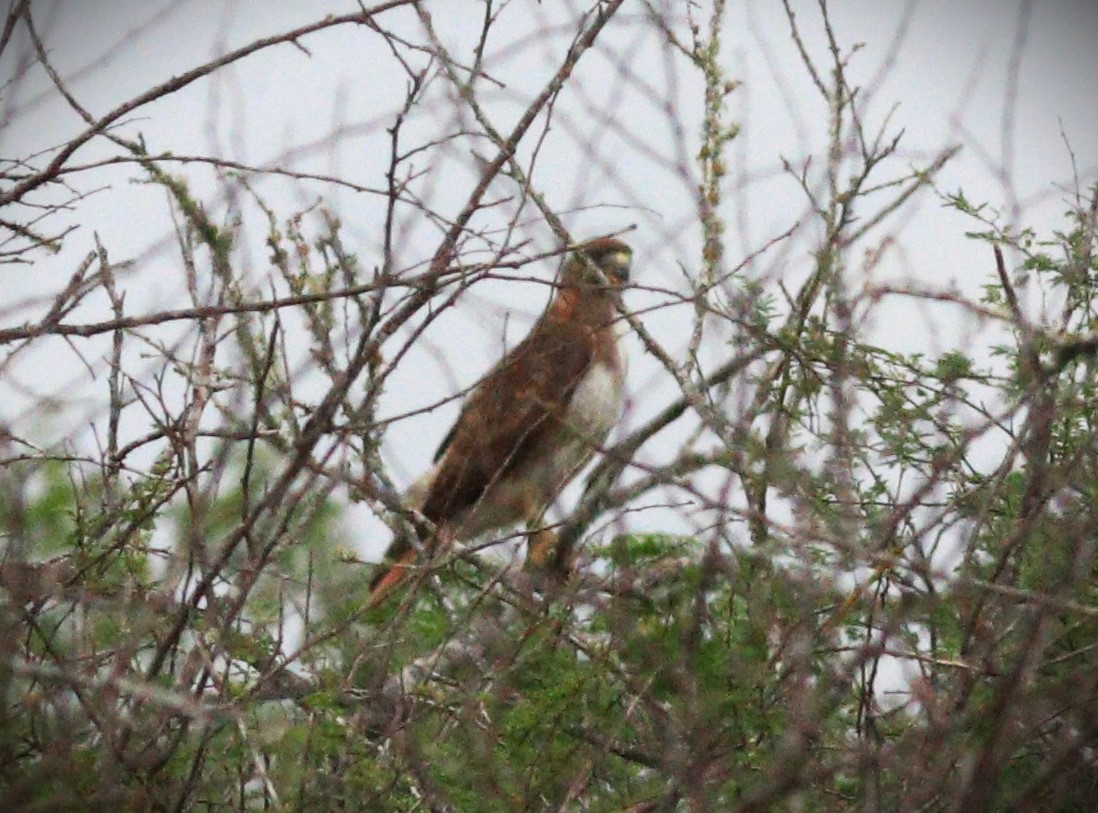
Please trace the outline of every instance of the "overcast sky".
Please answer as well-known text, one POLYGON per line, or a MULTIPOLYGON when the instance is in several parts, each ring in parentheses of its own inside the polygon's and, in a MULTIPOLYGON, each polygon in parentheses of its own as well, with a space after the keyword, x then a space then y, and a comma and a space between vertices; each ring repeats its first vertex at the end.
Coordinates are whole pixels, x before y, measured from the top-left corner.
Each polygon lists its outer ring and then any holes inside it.
MULTIPOLYGON (((905 131, 899 154, 910 164, 923 164, 955 143, 963 149, 938 179, 938 188, 987 202, 1044 229, 1059 227, 1078 172, 1083 185, 1094 183, 1098 160, 1098 4, 1088 0, 834 3, 833 28, 843 48, 865 43, 848 63, 852 81, 865 87, 865 122, 905 131)), ((538 156, 534 181, 578 238, 635 225, 636 279, 643 286, 627 302, 645 313, 645 324, 674 357, 686 348, 691 308, 657 289, 686 293, 683 270, 697 269, 700 239, 692 198, 694 178, 681 164, 696 154, 702 100, 696 71, 672 59, 640 3, 626 4, 564 92, 538 156)), ((258 53, 128 116, 123 132, 142 135, 149 149, 332 175, 369 187, 382 187, 388 147, 386 130, 403 99, 406 80, 379 36, 360 26, 344 26, 258 53)), ((97 116, 170 77, 253 40, 359 7, 354 2, 120 2, 116 0, 34 0, 35 20, 52 58, 81 104, 97 116)), ((723 33, 725 75, 742 83, 728 98, 729 118, 740 126, 724 194, 731 265, 799 220, 811 221, 804 195, 781 165, 824 155, 827 111, 793 45, 785 12, 777 0, 731 1, 723 33)), ((65 250, 27 267, 1 267, 0 328, 22 323, 45 306, 34 298, 61 289, 97 233, 115 261, 136 260, 125 279, 128 313, 187 304, 164 191, 132 182, 140 173, 126 166, 72 178, 83 190, 100 189, 77 207, 65 250)), ((535 319, 550 292, 544 283, 475 288, 453 315, 432 326, 422 347, 388 383, 384 412, 395 415, 431 403, 476 379, 535 319)), ((507 6, 485 57, 482 101, 504 132, 555 69, 573 36, 580 3, 546 0, 507 6)), ((48 356, 27 354, 6 368, 0 419, 46 444, 80 436, 103 411, 102 388, 65 342, 47 342, 48 356), (55 410, 41 410, 40 397, 51 396, 55 410)), ((986 246, 963 237, 972 225, 927 193, 889 225, 890 251, 874 275, 973 293, 994 274, 986 246)), ((26 67, 32 49, 22 31, 0 61, 0 77, 16 77, 0 100, 0 156, 23 157, 63 142, 84 127, 37 66, 26 67)), ((318 201, 339 215, 354 249, 368 267, 379 259, 381 198, 322 183, 271 179, 256 182, 268 204, 285 217, 318 201)), ((948 313, 900 305, 881 311, 869 328, 880 341, 898 349, 937 350, 988 341, 984 327, 951 318, 948 313)), ((405 483, 423 468, 457 411, 453 404, 392 426, 385 455, 405 483)), ((434 208, 453 213, 466 197, 478 171, 478 150, 465 142, 437 154, 420 191, 434 208)), ((426 2, 445 46, 465 59, 481 27, 481 2, 426 2)), ((672 395, 663 372, 631 339, 631 422, 654 412, 672 395)), ((807 227, 777 255, 748 268, 768 283, 803 278, 817 231, 807 227)), ((455 130, 453 103, 441 84, 408 119, 408 142, 455 130)), ((428 258, 438 243, 438 228, 404 210, 398 259, 409 267, 428 258)), ((263 292, 265 250, 262 222, 246 219, 236 262, 263 292)), ((236 205, 214 173, 194 168, 186 173, 196 195, 222 217, 236 205)), ((816 2, 794 2, 809 53, 826 68, 826 48, 816 2)), ((383 23, 413 41, 425 41, 421 24, 407 8, 383 17, 383 23)), ((520 237, 532 240, 530 251, 553 248, 551 231, 528 212, 520 237)), ((712 364, 736 337, 715 327, 704 358, 712 364)), ((113 145, 93 143, 76 154, 81 163, 115 153, 113 145)), ((72 320, 103 317, 83 308, 72 320)), ((555 270, 544 263, 541 283, 555 270)), ((103 358, 89 360, 101 374, 103 358)))

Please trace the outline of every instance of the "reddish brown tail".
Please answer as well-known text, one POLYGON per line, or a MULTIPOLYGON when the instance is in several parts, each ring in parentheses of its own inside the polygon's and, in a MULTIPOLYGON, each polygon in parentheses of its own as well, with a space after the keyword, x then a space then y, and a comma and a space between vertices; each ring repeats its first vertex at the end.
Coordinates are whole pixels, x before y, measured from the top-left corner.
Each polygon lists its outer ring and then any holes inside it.
POLYGON ((369 608, 375 607, 382 603, 396 588, 406 580, 409 574, 409 566, 417 556, 417 552, 414 548, 402 552, 395 560, 386 567, 380 569, 371 580, 366 605, 369 608))

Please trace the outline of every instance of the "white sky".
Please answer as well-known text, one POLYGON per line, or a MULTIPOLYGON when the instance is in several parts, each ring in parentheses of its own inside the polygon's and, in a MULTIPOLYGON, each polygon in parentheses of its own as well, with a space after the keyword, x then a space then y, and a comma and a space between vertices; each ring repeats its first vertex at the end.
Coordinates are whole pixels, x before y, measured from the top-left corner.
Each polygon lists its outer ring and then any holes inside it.
MULTIPOLYGON (((850 61, 849 76, 872 91, 864 114, 871 128, 893 110, 890 127, 906 129, 901 156, 885 177, 956 142, 964 149, 939 177, 938 186, 1019 214, 1041 228, 1057 227, 1073 182, 1069 142, 1084 186, 1095 181, 1098 158, 1098 5, 1088 0, 938 2, 834 2, 833 24, 841 45, 866 44, 850 61), (1018 85, 1009 82, 1016 61, 1018 85)), ((667 56, 640 3, 626 5, 563 95, 534 171, 535 183, 579 238, 634 224, 639 284, 685 292, 680 266, 696 270, 700 240, 691 199, 693 179, 676 170, 676 160, 696 154, 701 98, 696 73, 667 56), (679 146, 665 110, 677 111, 684 141, 679 146)), ((123 132, 143 135, 150 151, 207 155, 330 175, 380 188, 388 154, 387 128, 403 98, 405 79, 375 33, 347 26, 308 37, 260 53, 130 115, 123 132)), ((158 83, 254 39, 358 8, 354 2, 119 2, 115 0, 34 2, 36 21, 52 59, 81 103, 97 116, 158 83)), ((828 117, 790 40, 785 14, 777 0, 730 1, 724 36, 726 76, 744 83, 729 99, 730 118, 740 125, 726 186, 729 260, 733 263, 808 214, 803 194, 779 166, 815 153, 820 167, 828 117)), ((72 179, 82 189, 106 187, 80 204, 64 251, 28 267, 1 266, 0 328, 34 318, 29 299, 61 289, 97 233, 116 261, 137 260, 125 281, 130 314, 187 304, 163 191, 129 182, 139 174, 130 166, 72 179)), ((388 383, 384 412, 391 415, 426 405, 475 380, 526 328, 545 303, 545 285, 477 287, 458 310, 430 328, 425 346, 388 383)), ((86 435, 87 424, 103 417, 103 357, 89 356, 98 382, 64 342, 54 339, 6 368, 0 420, 46 444, 86 435), (45 394, 55 399, 53 412, 29 407, 45 394)), ((482 102, 504 132, 555 68, 572 36, 578 3, 547 0, 508 6, 486 56, 485 71, 506 87, 481 86, 482 102)), ((878 234, 896 241, 876 275, 973 293, 995 273, 987 246, 963 238, 974 226, 927 194, 878 234)), ((0 156, 20 156, 58 144, 82 129, 82 122, 53 94, 41 68, 33 67, 0 98, 0 156)), ((381 200, 324 184, 270 179, 255 184, 282 216, 320 200, 344 221, 347 239, 367 268, 379 257, 381 200)), ((874 338, 895 349, 936 351, 988 342, 986 332, 940 307, 933 310, 903 304, 880 310, 872 325, 874 338)), ((385 455, 405 482, 423 468, 456 412, 454 404, 392 426, 385 455)), ((465 199, 477 173, 473 141, 436 156, 420 191, 434 207, 453 214, 465 199)), ((663 371, 631 341, 632 422, 642 420, 674 396, 663 371)), ((480 2, 426 2, 446 47, 464 59, 480 28, 480 2)), ((807 229, 772 261, 752 265, 752 273, 791 284, 807 272, 815 230, 807 229)), ((407 142, 454 129, 452 107, 440 83, 408 123, 407 142)), ((685 348, 692 309, 682 305, 646 313, 645 325, 676 358, 685 348)), ((428 258, 438 242, 437 229, 405 210, 398 259, 408 266, 428 258)), ((239 270, 261 283, 265 259, 262 223, 252 218, 242 232, 239 270)), ((826 50, 815 2, 794 2, 811 53, 826 70, 826 50)), ((193 191, 216 213, 227 205, 211 172, 187 170, 193 191)), ((30 48, 22 32, 0 60, 0 81, 16 75, 30 48)), ((422 42, 422 26, 407 9, 379 17, 379 22, 422 42)), ((524 233, 540 251, 553 246, 549 230, 528 212, 524 233)), ((716 328, 704 358, 714 364, 734 337, 716 328)), ((94 143, 76 154, 80 163, 115 153, 116 148, 94 143)), ((664 296, 636 290, 627 301, 638 309, 658 304, 664 296)), ((73 313, 72 321, 104 317, 89 307, 73 313)), ((497 196, 514 193, 500 181, 497 196)))

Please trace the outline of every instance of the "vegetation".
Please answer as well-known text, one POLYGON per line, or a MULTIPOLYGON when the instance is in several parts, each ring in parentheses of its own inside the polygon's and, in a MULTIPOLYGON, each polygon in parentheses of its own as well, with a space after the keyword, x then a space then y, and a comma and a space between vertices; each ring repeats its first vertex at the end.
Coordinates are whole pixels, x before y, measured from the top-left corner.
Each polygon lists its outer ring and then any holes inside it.
POLYGON ((71 140, 0 163, 0 257, 11 272, 42 269, 42 289, 0 312, 0 369, 20 381, 68 347, 86 364, 92 395, 59 411, 83 422, 60 440, 43 441, 49 398, 35 403, 36 424, 13 394, 0 416, 0 790, 5 810, 775 811, 1091 811, 1098 796, 1098 432, 1098 314, 1098 188, 1077 179, 1058 229, 1047 233, 936 181, 958 150, 950 144, 915 161, 900 153, 900 130, 867 125, 850 58, 826 11, 811 24, 789 14, 791 43, 827 110, 823 151, 783 163, 809 214, 751 246, 733 239, 729 153, 747 122, 734 121, 722 0, 627 18, 620 0, 578 7, 547 71, 515 117, 492 108, 494 37, 513 9, 485 1, 478 42, 458 52, 431 4, 408 1, 343 14, 254 42, 142 93, 100 118, 86 111, 54 66, 28 3, 14 3, 0 48, 19 48, 84 123, 71 140), (546 246, 568 244, 572 223, 538 171, 540 146, 584 120, 568 103, 593 87, 585 68, 618 26, 646 29, 698 95, 694 119, 666 107, 693 164, 672 170, 691 203, 692 253, 662 279, 639 281, 655 306, 628 314, 639 355, 661 383, 631 414, 554 530, 579 563, 571 574, 462 550, 437 558, 423 582, 373 611, 363 606, 370 569, 354 537, 365 513, 396 531, 417 519, 400 497, 390 446, 394 426, 436 406, 393 395, 412 356, 429 345, 430 330, 480 293, 546 274, 546 246), (268 51, 347 29, 386 43, 407 94, 370 136, 389 158, 370 188, 334 176, 185 153, 147 140, 131 114, 268 51), (956 237, 981 246, 983 294, 958 293, 940 279, 884 284, 868 274, 893 259, 894 217, 945 204, 956 237), (97 207, 86 165, 123 171, 168 201, 160 216, 173 253, 150 257, 77 227, 97 207), (886 343, 872 325, 895 307, 931 310, 995 336, 989 352, 955 342, 936 352, 886 343), (263 181, 364 193, 374 202, 369 245, 328 205, 290 206, 263 181), (166 266, 182 283, 187 305, 146 309, 142 292, 166 266), (431 196, 448 163, 476 152, 458 204, 431 196), (674 343, 649 324, 662 308, 675 314, 674 343), (444 103, 455 108, 440 136, 422 125, 444 103), (822 62, 803 41, 807 25, 827 41, 822 62), (657 531, 633 519, 656 506, 657 531), (108 157, 76 161, 90 142, 108 157))

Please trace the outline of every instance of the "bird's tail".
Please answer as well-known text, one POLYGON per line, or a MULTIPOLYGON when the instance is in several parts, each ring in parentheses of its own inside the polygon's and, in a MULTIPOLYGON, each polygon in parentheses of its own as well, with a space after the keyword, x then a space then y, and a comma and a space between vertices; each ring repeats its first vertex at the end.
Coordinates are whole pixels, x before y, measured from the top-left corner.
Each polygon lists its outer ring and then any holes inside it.
POLYGON ((369 585, 366 603, 367 608, 373 608, 383 603, 388 596, 407 579, 411 571, 411 566, 417 556, 417 551, 414 546, 406 545, 380 565, 372 577, 369 585))

